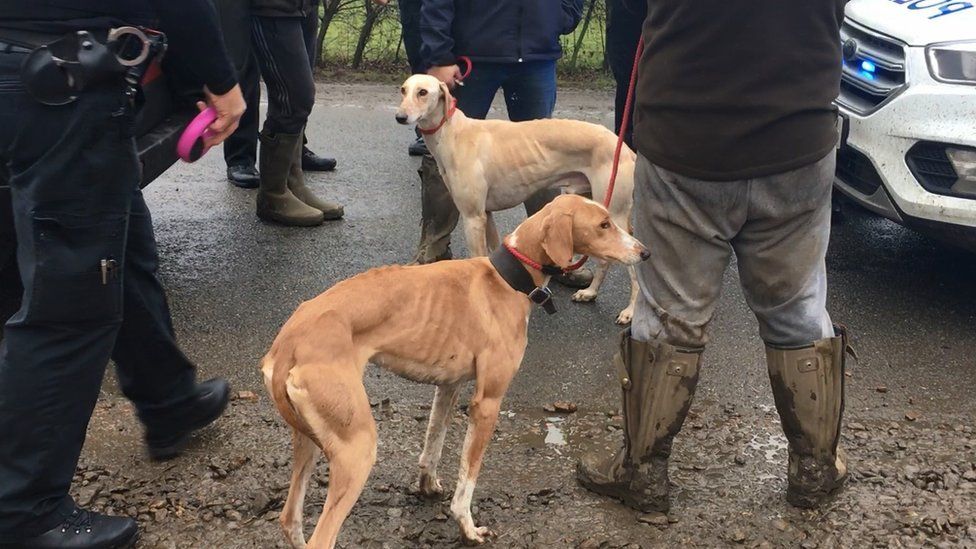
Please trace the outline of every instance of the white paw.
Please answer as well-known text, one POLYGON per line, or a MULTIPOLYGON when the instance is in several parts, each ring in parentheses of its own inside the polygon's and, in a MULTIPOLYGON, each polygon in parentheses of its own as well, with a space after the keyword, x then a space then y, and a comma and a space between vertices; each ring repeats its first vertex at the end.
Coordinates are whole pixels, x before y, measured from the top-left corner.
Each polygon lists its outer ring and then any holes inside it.
POLYGON ((598 292, 587 289, 581 289, 574 293, 572 297, 572 301, 577 302, 590 302, 596 299, 598 292))
POLYGON ((479 545, 485 543, 490 537, 494 537, 494 533, 490 531, 487 527, 475 527, 472 531, 464 532, 462 534, 467 545, 479 545))
POLYGON ((628 325, 631 323, 633 316, 633 308, 629 307, 620 312, 615 322, 619 325, 628 325))
POLYGON ((434 476, 421 473, 418 483, 418 491, 423 497, 435 499, 439 499, 442 495, 444 491, 440 480, 434 476))

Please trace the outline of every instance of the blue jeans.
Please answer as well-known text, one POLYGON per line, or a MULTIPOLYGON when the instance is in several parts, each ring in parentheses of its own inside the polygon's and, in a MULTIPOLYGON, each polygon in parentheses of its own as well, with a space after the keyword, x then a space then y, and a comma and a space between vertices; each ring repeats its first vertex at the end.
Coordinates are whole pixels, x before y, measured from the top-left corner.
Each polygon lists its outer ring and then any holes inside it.
POLYGON ((426 67, 421 55, 420 12, 422 4, 421 0, 400 0, 398 3, 404 48, 412 74, 422 74, 426 72, 426 67))
POLYGON ((498 90, 503 90, 510 121, 521 121, 551 117, 557 96, 555 60, 520 63, 475 63, 471 73, 462 86, 455 88, 454 93, 458 101, 458 108, 471 118, 484 119, 498 90))

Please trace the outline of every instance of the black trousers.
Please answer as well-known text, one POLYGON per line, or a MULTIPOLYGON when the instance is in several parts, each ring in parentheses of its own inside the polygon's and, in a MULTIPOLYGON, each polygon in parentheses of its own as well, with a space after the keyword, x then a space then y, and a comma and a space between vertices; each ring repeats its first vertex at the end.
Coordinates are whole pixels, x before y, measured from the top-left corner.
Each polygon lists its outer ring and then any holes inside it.
POLYGON ((421 49, 422 41, 420 27, 421 10, 422 0, 400 0, 398 4, 404 48, 412 74, 422 74, 426 72, 426 67, 421 55, 421 49))
POLYGON ((9 170, 20 277, 24 287, 21 307, 6 323, 0 352, 0 542, 32 536, 54 527, 61 519, 57 511, 72 507, 68 492, 109 357, 115 360, 122 391, 132 400, 143 423, 156 429, 172 429, 180 411, 195 395, 195 367, 177 347, 165 295, 157 276, 157 253, 150 215, 139 189, 139 166, 133 136, 133 114, 118 82, 84 92, 73 104, 55 107, 39 104, 24 92, 18 73, 24 54, 0 53, 0 159, 9 170))
POLYGON ((314 74, 317 43, 317 37, 319 25, 319 2, 313 2, 312 8, 306 16, 303 22, 302 32, 306 50, 309 60, 310 66, 314 74))
POLYGON ((252 17, 252 35, 261 73, 267 87, 269 105, 263 131, 269 134, 295 134, 302 133, 314 103, 315 89, 304 31, 306 20, 299 17, 252 17))
MULTIPOLYGON (((606 0, 608 17, 606 31, 606 56, 616 83, 615 104, 615 132, 619 133, 621 127, 630 78, 638 42, 641 36, 643 23, 647 14, 647 5, 645 0, 606 0)), ((633 149, 633 110, 632 110, 625 141, 633 149)))
POLYGON ((238 129, 223 143, 226 166, 254 166, 257 158, 257 148, 260 117, 260 73, 252 42, 252 19, 249 3, 236 0, 220 0, 216 2, 223 32, 224 40, 238 73, 239 81, 247 108, 239 123, 238 129))

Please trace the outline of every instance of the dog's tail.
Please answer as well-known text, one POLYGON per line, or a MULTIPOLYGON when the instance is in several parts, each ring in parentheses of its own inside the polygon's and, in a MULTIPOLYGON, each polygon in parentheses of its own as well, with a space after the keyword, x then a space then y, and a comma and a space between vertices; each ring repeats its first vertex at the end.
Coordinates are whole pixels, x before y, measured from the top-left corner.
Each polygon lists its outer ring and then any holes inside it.
POLYGON ((311 431, 309 427, 300 417, 288 396, 286 383, 290 372, 294 365, 294 361, 275 360, 271 351, 261 360, 261 368, 267 389, 276 408, 285 421, 292 427, 311 437, 311 431))

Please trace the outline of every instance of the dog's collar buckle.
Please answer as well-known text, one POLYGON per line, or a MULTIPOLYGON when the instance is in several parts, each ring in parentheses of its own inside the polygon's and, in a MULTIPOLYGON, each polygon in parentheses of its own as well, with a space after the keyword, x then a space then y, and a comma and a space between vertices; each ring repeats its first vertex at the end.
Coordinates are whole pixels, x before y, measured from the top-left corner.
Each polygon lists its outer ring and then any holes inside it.
POLYGON ((529 299, 534 303, 543 307, 547 314, 554 314, 556 310, 554 303, 552 300, 553 292, 546 286, 534 288, 528 295, 529 299))
POLYGON ((489 257, 489 261, 505 282, 514 290, 526 295, 532 303, 539 305, 549 314, 555 314, 556 308, 553 299, 553 293, 547 286, 537 286, 524 263, 511 253, 510 249, 506 246, 499 246, 489 257))

